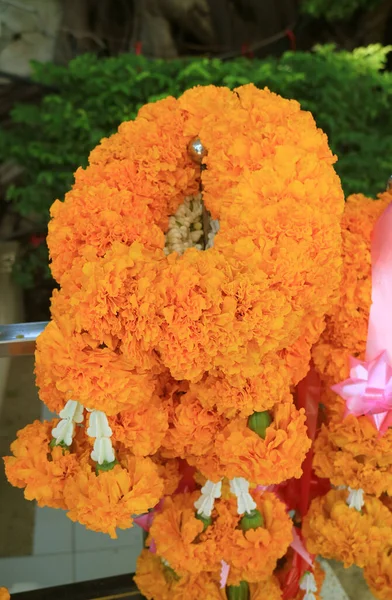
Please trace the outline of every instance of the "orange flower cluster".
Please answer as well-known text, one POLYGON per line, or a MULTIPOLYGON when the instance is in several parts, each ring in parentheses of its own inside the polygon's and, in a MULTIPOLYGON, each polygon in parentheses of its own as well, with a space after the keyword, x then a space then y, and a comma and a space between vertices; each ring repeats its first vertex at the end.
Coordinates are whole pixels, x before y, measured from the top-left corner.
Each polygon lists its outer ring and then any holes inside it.
MULTIPOLYGON (((137 561, 137 573, 135 577, 135 581, 142 594, 149 600, 182 600, 186 598, 190 600, 200 600, 200 598, 211 600, 228 600, 226 588, 221 589, 219 583, 219 573, 204 572, 196 575, 187 574, 179 576, 157 556, 146 550, 143 550, 137 561)), ((276 577, 272 576, 264 581, 249 585, 249 595, 248 600, 282 600, 282 592, 276 577)))
POLYGON ((108 533, 112 538, 116 538, 116 528, 126 529, 132 526, 132 514, 143 514, 156 505, 163 493, 163 483, 153 462, 148 458, 129 457, 123 464, 115 465, 112 470, 101 472, 98 477, 88 464, 81 465, 75 476, 67 481, 64 491, 64 497, 70 519, 84 524, 87 528, 108 533))
POLYGON ((364 505, 361 511, 349 507, 347 503, 348 490, 332 490, 325 496, 316 498, 312 503, 303 523, 303 531, 309 552, 342 561, 346 567, 356 564, 361 567, 365 567, 373 556, 391 546, 392 542, 392 514, 379 499, 369 496, 364 496, 364 505))
POLYGON ((387 430, 382 436, 367 416, 345 415, 346 402, 331 389, 333 385, 348 379, 350 372, 350 356, 364 361, 368 332, 368 324, 372 293, 371 262, 371 247, 372 233, 377 220, 392 201, 392 192, 390 188, 374 200, 359 194, 350 196, 347 200, 342 221, 343 265, 339 296, 328 315, 325 329, 312 351, 314 363, 321 379, 321 403, 325 408, 324 421, 314 445, 313 467, 317 476, 329 479, 334 486, 349 486, 352 494, 365 494, 363 509, 349 508, 347 500, 348 492, 340 489, 331 491, 325 496, 314 500, 303 524, 303 532, 309 551, 342 561, 347 567, 354 563, 365 568, 365 576, 374 594, 379 598, 389 598, 392 592, 389 555, 392 547, 392 506, 390 500, 392 493, 392 429, 387 430))
POLYGON ((348 566, 354 563, 365 568, 365 576, 374 594, 379 598, 390 598, 392 591, 389 564, 389 554, 392 547, 392 515, 389 497, 392 493, 392 429, 388 430, 381 436, 368 417, 349 415, 345 417, 345 402, 330 387, 349 378, 350 356, 364 361, 368 332, 368 324, 372 293, 371 262, 371 245, 372 233, 377 220, 392 201, 392 193, 390 188, 374 200, 359 194, 348 197, 342 222, 343 254, 343 269, 339 300, 334 305, 327 319, 327 325, 313 351, 313 359, 321 378, 322 391, 321 400, 326 409, 326 422, 322 426, 314 446, 313 466, 317 475, 328 479, 336 486, 348 486, 353 490, 366 493, 364 505, 361 512, 348 507, 344 500, 348 492, 332 491, 324 498, 315 499, 304 524, 304 533, 309 551, 318 552, 329 558, 341 560, 348 566))
POLYGON ((221 420, 215 420, 215 430, 211 431, 212 436, 209 441, 208 450, 201 456, 190 454, 186 456, 187 461, 198 469, 210 480, 217 481, 223 476, 231 478, 239 476, 254 482, 266 485, 280 482, 293 477, 299 478, 302 474, 301 465, 311 444, 306 435, 305 415, 303 410, 298 411, 291 402, 291 397, 287 396, 285 402, 276 404, 271 412, 272 421, 265 434, 264 438, 249 428, 247 419, 239 417, 227 422, 224 427, 220 426, 221 420))
POLYGON ((6 476, 12 485, 23 489, 26 500, 36 500, 39 506, 49 506, 53 508, 66 508, 64 497, 64 488, 68 479, 74 477, 80 467, 79 462, 79 456, 59 446, 51 448, 49 444, 52 438, 51 429, 57 424, 58 420, 44 422, 36 421, 18 432, 18 436, 11 446, 12 455, 4 458, 6 476))
POLYGON ((310 114, 301 111, 298 104, 249 85, 232 92, 225 88, 196 88, 185 93, 178 101, 171 98, 143 107, 135 121, 122 124, 117 133, 93 150, 87 170, 77 170, 74 186, 64 201, 53 204, 48 240, 54 277, 62 284, 52 303, 53 319, 67 338, 61 350, 50 328, 41 336, 37 356, 37 378, 42 399, 53 407, 70 396, 111 415, 129 407, 144 404, 152 390, 147 377, 168 368, 175 379, 191 381, 202 404, 230 417, 270 409, 307 370, 310 348, 323 327, 323 319, 339 284, 340 248, 339 219, 343 209, 342 192, 325 135, 317 129, 310 114), (213 246, 203 253, 191 248, 182 255, 162 253, 168 220, 186 196, 196 192, 202 181, 204 206, 221 225, 213 246), (190 140, 197 135, 208 150, 202 175, 187 150, 190 140), (104 367, 105 380, 101 381, 92 371, 95 365, 104 367), (81 358, 75 361, 85 376, 69 364, 70 354, 81 358), (45 359, 57 355, 55 371, 45 359), (325 268, 329 269, 330 277, 325 281, 325 268))
POLYGON ((246 420, 242 419, 233 420, 217 437, 215 446, 217 455, 224 466, 224 470, 228 477, 240 476, 253 481, 264 484, 279 483, 292 477, 299 478, 302 473, 301 465, 311 444, 310 440, 306 436, 305 414, 302 408, 299 412, 289 400, 275 405, 272 413, 273 419, 271 424, 267 429, 264 439, 248 428, 246 420))
POLYGON ((392 547, 388 547, 375 555, 369 557, 369 563, 364 569, 364 575, 365 579, 368 584, 371 591, 379 600, 389 600, 392 596, 392 547))
POLYGON ((208 598, 212 600, 226 600, 226 596, 225 591, 220 590, 219 583, 219 574, 215 573, 215 579, 210 572, 195 574, 187 574, 180 577, 173 570, 170 566, 165 565, 159 556, 144 549, 138 559, 135 579, 134 579, 141 593, 149 600, 182 600, 186 598, 189 600, 198 600, 201 598, 208 598))
POLYGON ((16 487, 23 488, 26 499, 36 500, 39 505, 68 510, 68 516, 74 521, 78 521, 93 530, 108 533, 111 537, 116 538, 116 528, 127 528, 132 526, 132 514, 142 514, 155 506, 163 494, 163 478, 158 475, 158 466, 149 458, 136 458, 126 453, 112 470, 96 472, 93 462, 90 458, 91 447, 84 431, 80 427, 71 448, 50 445, 52 438, 51 432, 59 420, 41 422, 37 421, 18 432, 18 439, 10 446, 14 456, 4 457, 7 479, 16 487))
POLYGON ((143 107, 134 121, 123 123, 115 134, 101 142, 90 154, 89 166, 76 172, 74 185, 63 200, 52 205, 48 239, 52 272, 61 287, 52 294, 51 321, 36 343, 36 377, 41 400, 62 418, 39 428, 39 436, 28 429, 13 446, 14 457, 5 459, 9 481, 26 489, 26 496, 45 504, 66 508, 71 519, 115 537, 117 528, 132 527, 132 515, 146 513, 158 504, 149 536, 158 556, 142 553, 137 580, 148 598, 227 597, 218 585, 222 559, 230 566, 228 585, 250 584, 250 599, 282 597, 272 573, 291 541, 292 525, 284 504, 273 495, 246 491, 255 484, 271 484, 302 475, 301 465, 310 447, 304 410, 296 410, 291 391, 308 370, 311 349, 324 328, 325 314, 337 300, 342 262, 340 220, 344 209, 343 194, 326 136, 318 129, 310 113, 301 111, 299 103, 247 84, 233 91, 212 86, 190 89, 178 99, 167 98, 143 107), (204 491, 192 492, 196 481, 204 481, 215 490, 223 478, 234 496, 225 492, 215 503, 209 525, 195 506, 204 491), (239 520, 255 502, 263 525, 242 531, 239 520), (182 462, 198 470, 194 481, 183 481, 182 462), (204 150, 199 162, 192 152, 197 139, 204 150), (53 448, 54 427, 64 442, 53 448), (171 241, 181 234, 188 240, 182 247, 171 241), (153 572, 157 582, 147 581, 153 572))
POLYGON ((349 374, 349 357, 354 356, 360 360, 364 359, 366 345, 369 313, 371 302, 371 236, 375 223, 392 200, 392 193, 388 191, 379 195, 376 201, 359 194, 348 197, 342 221, 343 259, 343 268, 338 300, 330 311, 325 329, 313 350, 313 357, 316 367, 322 378, 322 403, 326 406, 329 418, 340 423, 344 414, 345 402, 331 390, 331 386, 348 378, 349 374))
POLYGON ((323 426, 315 443, 315 453, 313 463, 316 473, 321 477, 329 478, 334 485, 347 485, 354 489, 362 489, 367 493, 379 496, 384 493, 392 494, 392 458, 391 454, 392 440, 392 431, 388 430, 382 437, 367 417, 357 417, 350 415, 340 423, 330 423, 328 427, 323 426))
POLYGON ((321 401, 326 408, 328 424, 322 428, 315 445, 314 468, 319 476, 329 478, 334 485, 347 485, 354 489, 363 489, 366 493, 380 496, 383 492, 392 493, 392 458, 390 450, 392 441, 392 434, 389 430, 385 435, 380 436, 372 423, 365 417, 357 417, 350 415, 344 419, 345 403, 336 393, 331 390, 331 386, 348 378, 350 355, 363 361, 365 354, 369 313, 371 302, 371 236, 375 223, 392 200, 392 193, 388 191, 379 195, 377 200, 369 199, 360 194, 351 196, 347 200, 342 223, 343 249, 343 270, 339 301, 334 306, 328 318, 325 330, 313 350, 313 356, 316 367, 321 377, 322 389, 321 401))
MULTIPOLYGON (((229 584, 238 585, 241 580, 256 582, 268 579, 276 566, 277 560, 283 556, 292 540, 292 522, 287 513, 286 507, 274 494, 253 492, 253 497, 263 518, 263 526, 256 529, 251 529, 245 532, 237 527, 239 518, 232 500, 222 513, 224 519, 227 514, 227 508, 236 523, 231 533, 230 539, 224 552, 224 560, 232 567, 229 576, 229 584)), ((219 507, 217 507, 218 512, 217 523, 220 519, 219 507)))
POLYGON ((228 581, 229 585, 238 585, 242 580, 254 583, 267 580, 272 574, 278 559, 284 555, 292 539, 292 523, 287 513, 285 505, 273 494, 268 493, 262 494, 255 492, 253 497, 263 518, 263 526, 245 531, 238 527, 241 518, 237 513, 237 507, 234 497, 217 501, 212 516, 212 524, 204 529, 202 521, 196 518, 194 503, 199 495, 199 491, 192 494, 178 494, 171 498, 166 499, 163 509, 155 516, 150 532, 150 539, 154 539, 158 555, 164 559, 178 575, 219 572, 222 558, 231 568, 228 581))

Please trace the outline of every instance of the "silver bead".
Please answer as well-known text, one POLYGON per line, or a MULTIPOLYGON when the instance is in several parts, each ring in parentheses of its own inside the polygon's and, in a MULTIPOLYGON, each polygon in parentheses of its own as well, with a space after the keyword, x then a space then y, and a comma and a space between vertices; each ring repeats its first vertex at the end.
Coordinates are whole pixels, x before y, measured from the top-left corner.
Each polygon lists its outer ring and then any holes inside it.
POLYGON ((199 138, 195 138, 190 141, 188 148, 188 152, 192 160, 197 163, 201 164, 204 157, 207 153, 206 149, 201 142, 199 138))

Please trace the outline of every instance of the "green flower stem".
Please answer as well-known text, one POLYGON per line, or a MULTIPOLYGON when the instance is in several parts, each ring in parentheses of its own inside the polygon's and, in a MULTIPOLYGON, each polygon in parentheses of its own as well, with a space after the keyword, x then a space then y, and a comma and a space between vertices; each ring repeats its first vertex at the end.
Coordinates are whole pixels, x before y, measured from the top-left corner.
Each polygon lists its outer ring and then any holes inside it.
POLYGON ((241 581, 239 586, 227 586, 226 591, 228 600, 249 600, 250 596, 249 584, 245 581, 241 581))
POLYGON ((207 528, 207 527, 211 525, 212 523, 212 516, 208 517, 202 514, 196 513, 195 516, 196 519, 200 520, 203 524, 203 533, 207 528))
POLYGON ((115 460, 111 462, 104 461, 102 464, 97 463, 96 466, 96 474, 98 475, 99 472, 102 471, 104 472, 112 470, 117 463, 118 465, 118 461, 116 460, 115 460))

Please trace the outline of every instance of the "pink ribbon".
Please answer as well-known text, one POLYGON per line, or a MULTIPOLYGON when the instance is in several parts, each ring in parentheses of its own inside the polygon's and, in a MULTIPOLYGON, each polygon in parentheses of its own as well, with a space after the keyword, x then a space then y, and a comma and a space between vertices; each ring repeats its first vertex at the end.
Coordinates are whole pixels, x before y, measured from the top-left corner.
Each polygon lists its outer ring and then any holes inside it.
POLYGON ((155 515, 156 513, 161 511, 164 503, 163 497, 154 508, 147 513, 134 517, 133 520, 136 524, 140 526, 144 531, 149 532, 155 515))
POLYGON ((331 388, 346 401, 346 414, 352 414, 356 416, 367 415, 371 418, 379 432, 383 435, 392 422, 392 268, 392 204, 390 204, 383 213, 374 227, 371 246, 372 268, 372 303, 370 309, 365 361, 361 361, 351 358, 350 367, 350 378, 331 388))
POLYGON ((221 589, 226 587, 228 577, 230 569, 230 567, 223 559, 221 562, 220 587, 221 589))
MULTIPOLYGON (((299 530, 293 524, 292 533, 293 538, 290 545, 293 550, 306 562, 312 567, 314 558, 311 556, 305 547, 299 530)), ((285 484, 259 485, 256 488, 257 491, 275 493, 278 498, 285 504, 288 511, 292 510, 290 499, 286 498, 284 493, 287 486, 286 482, 285 484)))
POLYGON ((392 360, 392 244, 392 204, 390 204, 378 220, 373 231, 371 251, 372 263, 372 303, 370 311, 366 355, 366 360, 372 360, 385 351, 391 364, 392 360))
POLYGON ((138 516, 133 519, 135 523, 141 527, 144 531, 149 532, 151 526, 153 521, 154 516, 154 512, 152 510, 151 512, 138 516))
POLYGON ((261 485, 257 485, 255 489, 257 491, 266 492, 277 493, 279 489, 279 484, 262 485, 260 484, 261 485))
POLYGON ((303 558, 305 562, 307 562, 313 568, 313 558, 306 549, 302 540, 295 526, 293 526, 292 535, 293 533, 293 540, 291 544, 292 549, 303 558))

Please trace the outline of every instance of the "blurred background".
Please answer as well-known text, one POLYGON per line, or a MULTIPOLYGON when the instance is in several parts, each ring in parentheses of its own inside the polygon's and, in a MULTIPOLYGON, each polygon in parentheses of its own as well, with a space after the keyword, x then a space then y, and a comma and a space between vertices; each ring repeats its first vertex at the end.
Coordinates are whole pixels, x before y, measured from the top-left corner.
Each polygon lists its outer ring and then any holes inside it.
MULTIPOLYGON (((169 95, 177 96, 196 84, 212 84, 233 87, 250 82, 298 100, 304 109, 312 111, 318 125, 328 134, 330 145, 339 158, 337 167, 345 192, 375 195, 384 189, 392 168, 392 0, 0 0, 0 323, 48 320, 50 296, 55 285, 51 277, 45 240, 50 205, 71 187, 75 168, 86 165, 89 152, 103 137, 114 133, 121 121, 134 118, 141 105, 169 95)), ((7 485, 2 470, 0 476, 0 585, 23 586, 28 589, 131 571, 142 542, 138 532, 131 530, 115 543, 71 523, 58 511, 39 509, 24 500, 22 492, 7 485)), ((6 454, 17 429, 34 419, 45 415, 34 388, 33 357, 0 359, 0 454, 6 454)), ((369 599, 359 579, 356 575, 348 585, 353 598, 369 599)))

